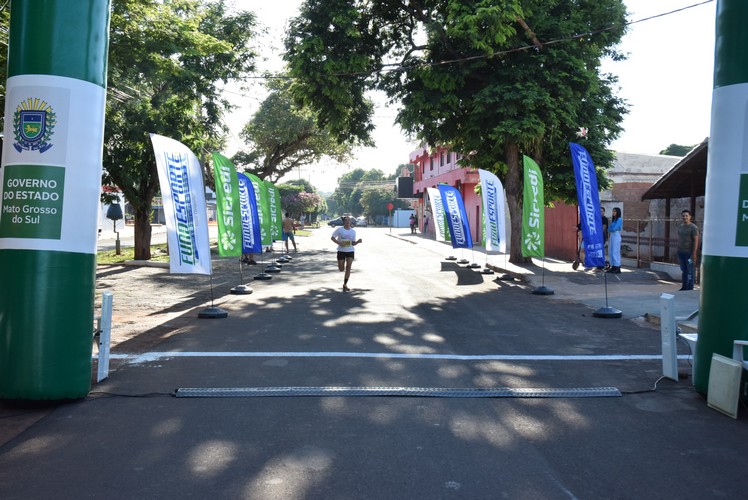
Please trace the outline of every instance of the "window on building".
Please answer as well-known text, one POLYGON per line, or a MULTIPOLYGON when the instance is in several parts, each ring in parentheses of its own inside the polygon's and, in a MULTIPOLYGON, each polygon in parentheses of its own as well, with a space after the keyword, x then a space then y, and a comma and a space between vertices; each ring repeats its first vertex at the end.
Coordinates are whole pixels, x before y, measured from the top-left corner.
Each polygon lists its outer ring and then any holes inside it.
POLYGON ((442 152, 440 154, 440 167, 443 167, 445 164, 445 154, 446 153, 442 152))
POLYGON ((433 170, 434 166, 434 159, 432 156, 430 159, 430 170, 433 170))

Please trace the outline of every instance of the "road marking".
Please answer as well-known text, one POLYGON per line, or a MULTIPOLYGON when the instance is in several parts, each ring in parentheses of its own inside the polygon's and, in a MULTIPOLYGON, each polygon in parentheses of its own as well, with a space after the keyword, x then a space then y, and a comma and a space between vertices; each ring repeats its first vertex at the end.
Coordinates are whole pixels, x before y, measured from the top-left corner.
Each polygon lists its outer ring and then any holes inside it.
MULTIPOLYGON (((110 358, 124 360, 134 363, 140 363, 149 362, 172 358, 204 358, 211 357, 266 358, 360 358, 393 359, 446 360, 473 361, 628 361, 632 360, 641 361, 662 360, 662 354, 628 355, 624 354, 614 355, 469 355, 443 354, 368 353, 352 352, 151 352, 140 354, 112 354, 110 358)), ((686 360, 691 359, 691 355, 679 355, 678 359, 686 360)))

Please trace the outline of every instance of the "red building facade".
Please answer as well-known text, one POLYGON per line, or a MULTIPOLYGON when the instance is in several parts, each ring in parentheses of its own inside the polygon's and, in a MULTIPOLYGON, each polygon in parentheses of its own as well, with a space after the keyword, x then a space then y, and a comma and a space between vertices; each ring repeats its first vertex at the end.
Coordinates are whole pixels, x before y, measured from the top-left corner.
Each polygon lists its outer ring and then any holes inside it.
POLYGON ((445 184, 456 187, 461 194, 464 202, 472 237, 474 243, 478 244, 482 243, 482 204, 480 195, 475 193, 475 186, 481 182, 477 169, 461 167, 457 163, 460 158, 458 154, 450 151, 446 148, 422 146, 410 154, 410 163, 414 165, 414 183, 413 192, 418 201, 416 209, 419 221, 419 227, 423 232, 425 219, 429 221, 425 233, 433 235, 435 224, 431 222, 433 215, 431 211, 431 202, 428 196, 427 188, 434 188, 441 184, 445 184))

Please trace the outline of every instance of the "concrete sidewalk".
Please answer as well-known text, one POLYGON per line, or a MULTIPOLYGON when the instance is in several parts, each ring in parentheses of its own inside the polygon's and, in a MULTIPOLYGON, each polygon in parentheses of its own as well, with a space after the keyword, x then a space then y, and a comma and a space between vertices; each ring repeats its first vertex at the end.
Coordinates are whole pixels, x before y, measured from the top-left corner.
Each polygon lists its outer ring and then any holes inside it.
POLYGON ((679 291, 680 284, 664 273, 624 266, 620 275, 585 270, 581 267, 576 270, 572 269, 572 263, 553 259, 533 259, 533 264, 521 266, 510 263, 507 255, 489 251, 487 256, 484 246, 476 246, 471 250, 453 249, 449 243, 439 242, 420 233, 414 235, 400 227, 389 235, 429 249, 429 251, 446 256, 453 256, 477 264, 481 268, 489 268, 499 275, 507 274, 535 288, 543 286, 553 291, 553 295, 547 296, 549 300, 573 301, 584 304, 594 310, 607 306, 620 310, 626 319, 639 319, 659 326, 661 311, 660 298, 663 293, 675 295, 676 316, 682 329, 686 331, 696 331, 701 289, 697 286, 693 291, 679 291))

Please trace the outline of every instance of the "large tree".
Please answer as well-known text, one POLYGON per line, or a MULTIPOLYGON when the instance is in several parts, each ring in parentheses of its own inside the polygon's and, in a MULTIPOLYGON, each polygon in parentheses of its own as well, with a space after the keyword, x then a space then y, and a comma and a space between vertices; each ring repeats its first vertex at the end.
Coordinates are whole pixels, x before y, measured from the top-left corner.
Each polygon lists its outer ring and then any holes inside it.
POLYGON ((369 187, 363 189, 361 194, 360 201, 362 208, 362 213, 368 217, 373 217, 379 215, 389 215, 388 205, 392 203, 394 209, 402 209, 409 208, 409 203, 402 199, 397 198, 396 194, 392 188, 382 187, 369 187))
POLYGON ((284 210, 291 214, 294 219, 300 219, 303 214, 309 222, 317 218, 315 217, 326 208, 325 200, 318 193, 299 192, 283 197, 282 198, 282 205, 284 210))
POLYGON ((341 162, 348 160, 351 153, 351 146, 337 141, 328 130, 319 127, 314 113, 310 108, 296 105, 288 91, 288 83, 282 80, 269 80, 270 94, 262 103, 259 109, 241 131, 241 137, 246 141, 247 149, 238 152, 233 158, 234 163, 239 167, 251 172, 261 178, 274 182, 295 169, 315 163, 325 157, 341 162))
MULTIPOLYGON (((370 89, 384 90, 390 98, 403 104, 396 120, 404 130, 433 145, 446 145, 464 155, 463 164, 496 172, 504 181, 512 223, 512 241, 520 242, 522 198, 521 155, 532 156, 543 168, 547 200, 573 199, 575 190, 567 142, 579 140, 595 158, 601 189, 608 183, 603 171, 612 165, 613 153, 606 148, 619 134, 626 103, 614 95, 615 78, 600 72, 600 61, 606 56, 621 58, 614 50, 625 30, 625 8, 621 0, 424 0, 417 2, 394 2, 390 0, 306 0, 286 39, 288 69, 295 78, 292 91, 298 100, 317 110, 320 123, 332 130, 340 140, 370 140, 372 107, 364 92, 370 89), (581 127, 589 131, 583 139, 576 136, 581 127)), ((523 261, 519 245, 511 246, 511 262, 523 261)))
POLYGON ((289 180, 284 184, 298 188, 301 192, 316 193, 317 191, 316 187, 308 180, 303 178, 294 179, 289 180))
POLYGON ((415 166, 412 162, 408 164, 402 164, 398 165, 394 173, 389 176, 387 180, 395 180, 403 174, 403 169, 407 170, 407 176, 414 177, 414 170, 415 166))
POLYGON ((316 191, 316 190, 307 179, 298 179, 277 185, 281 198, 281 205, 284 212, 289 212, 293 218, 298 219, 303 215, 310 215, 309 221, 315 219, 318 214, 326 210, 326 202, 316 191))
POLYGON ((382 171, 377 169, 367 170, 361 168, 357 168, 342 175, 338 180, 338 185, 335 191, 331 196, 339 210, 344 213, 349 213, 354 215, 361 214, 364 209, 361 203, 361 198, 365 189, 370 188, 379 188, 384 184, 392 186, 392 182, 387 182, 382 171))
POLYGON ((219 150, 222 143, 222 115, 231 106, 222 96, 222 88, 228 81, 241 78, 253 69, 254 54, 248 45, 253 35, 255 16, 247 12, 230 13, 223 0, 120 0, 113 2, 109 60, 109 93, 106 118, 104 168, 104 184, 117 185, 133 208, 135 219, 135 259, 149 259, 151 234, 150 218, 152 201, 160 188, 155 161, 148 133, 157 133, 181 141, 201 157, 207 157, 208 151, 219 150))

